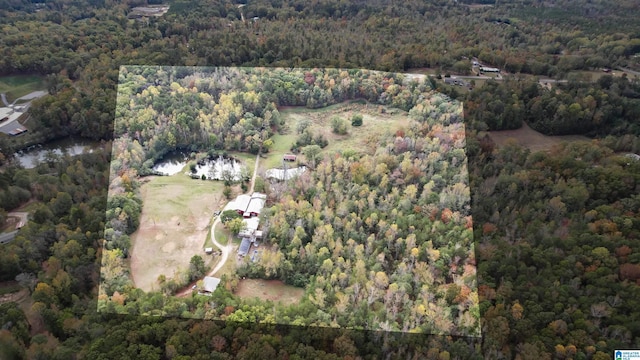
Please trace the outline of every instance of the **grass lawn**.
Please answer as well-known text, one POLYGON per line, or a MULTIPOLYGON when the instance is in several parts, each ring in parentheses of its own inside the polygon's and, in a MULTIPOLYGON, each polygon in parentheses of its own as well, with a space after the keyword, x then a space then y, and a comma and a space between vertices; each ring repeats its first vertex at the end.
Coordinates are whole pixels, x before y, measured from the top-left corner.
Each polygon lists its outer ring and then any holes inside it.
POLYGON ((131 270, 136 287, 149 291, 155 286, 157 277, 163 273, 170 279, 175 272, 188 268, 192 255, 204 255, 203 247, 210 229, 213 213, 225 203, 222 194, 223 182, 196 180, 180 173, 172 176, 162 176, 145 178, 140 190, 143 202, 143 206, 139 228, 131 237, 133 246, 130 260, 131 270))
MULTIPOLYGON (((411 121, 405 111, 389 107, 381 107, 386 111, 380 112, 380 106, 372 104, 365 104, 346 102, 320 109, 310 110, 305 108, 285 109, 280 113, 285 117, 288 126, 294 131, 298 122, 307 119, 311 121, 310 129, 314 136, 322 133, 329 143, 323 150, 324 154, 348 150, 353 150, 357 152, 373 153, 378 146, 378 139, 402 129, 408 129, 411 121), (348 135, 333 134, 330 119, 335 116, 339 117, 348 123, 348 135), (359 127, 351 126, 351 117, 356 114, 361 114, 363 118, 363 125, 359 127)), ((297 138, 297 134, 286 134, 292 138, 291 143, 297 138)), ((280 156, 276 162, 281 163, 280 156)), ((288 137, 282 139, 288 141, 288 137)))
MULTIPOLYGON (((474 88, 479 88, 483 86, 487 81, 486 79, 464 79, 466 82, 470 82, 472 80, 476 83, 475 84, 474 88)), ((467 89, 469 88, 465 86, 459 87, 461 86, 457 86, 463 91, 470 91, 467 89)))
POLYGON ((440 71, 443 75, 444 74, 441 70, 434 68, 426 68, 422 67, 424 68, 411 68, 407 70, 406 69, 406 73, 418 74, 435 75, 440 71))
POLYGON ((240 161, 250 169, 252 173, 255 163, 256 155, 244 152, 239 152, 234 151, 226 153, 230 156, 240 161))
POLYGON ((592 140, 584 136, 578 135, 552 136, 548 136, 531 129, 525 122, 520 129, 513 130, 491 131, 488 133, 498 146, 504 146, 511 139, 515 140, 516 142, 534 152, 541 151, 549 151, 552 147, 565 141, 584 141, 588 142, 592 140))
POLYGON ((225 274, 230 277, 234 274, 235 274, 237 266, 236 253, 237 249, 235 247, 234 249, 231 253, 227 259, 227 260, 220 270, 214 276, 220 278, 221 276, 225 274))
POLYGON ((290 153, 291 146, 295 141, 297 136, 294 129, 298 122, 294 124, 289 124, 290 129, 288 134, 277 134, 272 137, 274 144, 269 153, 265 154, 265 158, 261 158, 259 167, 264 170, 274 168, 282 167, 282 158, 284 154, 290 153))
POLYGON ((18 75, 12 76, 0 77, 0 93, 6 93, 7 99, 10 103, 16 99, 35 91, 44 89, 44 80, 42 77, 33 75, 18 75))
POLYGON ((264 300, 268 300, 281 303, 285 305, 291 305, 300 302, 304 295, 304 289, 291 286, 285 284, 281 281, 277 280, 246 279, 244 280, 240 280, 236 294, 237 295, 243 298, 252 298, 256 297, 264 300))
POLYGON ((216 225, 216 226, 214 230, 215 231, 215 235, 217 242, 223 245, 227 245, 229 237, 231 236, 228 230, 224 228, 224 226, 221 222, 216 225))
POLYGON ((213 243, 211 235, 211 225, 209 225, 209 229, 208 230, 206 239, 203 247, 205 248, 210 247, 214 248, 214 252, 217 248, 213 243))

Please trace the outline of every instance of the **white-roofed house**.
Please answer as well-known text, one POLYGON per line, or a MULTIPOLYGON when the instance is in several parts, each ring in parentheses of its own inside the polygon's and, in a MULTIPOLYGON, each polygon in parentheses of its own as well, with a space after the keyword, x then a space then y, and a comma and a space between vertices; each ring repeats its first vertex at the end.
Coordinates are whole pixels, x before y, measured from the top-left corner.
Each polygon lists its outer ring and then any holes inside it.
POLYGON ((206 276, 203 281, 203 289, 202 291, 206 293, 212 293, 215 291, 219 284, 221 280, 218 278, 206 276))

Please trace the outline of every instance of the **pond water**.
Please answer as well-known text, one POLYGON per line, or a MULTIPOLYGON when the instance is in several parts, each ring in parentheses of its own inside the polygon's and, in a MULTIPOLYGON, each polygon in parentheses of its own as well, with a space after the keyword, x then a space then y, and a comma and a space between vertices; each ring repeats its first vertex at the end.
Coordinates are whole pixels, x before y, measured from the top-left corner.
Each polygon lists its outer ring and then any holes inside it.
POLYGON ((236 181, 240 180, 242 171, 242 164, 233 158, 220 156, 211 160, 205 160, 196 166, 196 172, 192 173, 189 168, 186 168, 189 161, 189 157, 187 153, 183 152, 172 152, 164 157, 162 160, 154 165, 153 170, 169 176, 184 172, 189 175, 201 177, 204 175, 209 179, 214 180, 222 180, 226 177, 231 180, 236 181))
POLYGON ((16 160, 25 168, 30 169, 36 167, 39 163, 43 161, 48 157, 55 155, 59 156, 66 155, 74 156, 86 153, 91 153, 95 150, 101 147, 101 143, 97 141, 75 138, 68 138, 57 140, 44 144, 34 145, 24 150, 19 151, 15 153, 16 160))
POLYGON ((188 155, 186 152, 182 152, 176 151, 177 152, 172 152, 164 156, 164 158, 153 166, 153 170, 166 175, 174 175, 182 171, 186 165, 188 161, 188 155))

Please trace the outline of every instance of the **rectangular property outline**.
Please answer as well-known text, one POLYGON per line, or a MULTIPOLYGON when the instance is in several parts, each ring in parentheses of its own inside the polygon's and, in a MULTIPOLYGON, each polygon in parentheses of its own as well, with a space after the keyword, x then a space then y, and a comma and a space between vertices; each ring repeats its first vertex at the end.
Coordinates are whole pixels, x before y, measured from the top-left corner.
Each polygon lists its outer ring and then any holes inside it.
MULTIPOLYGON (((338 309, 332 318, 321 314, 315 321, 267 313, 259 303, 231 299, 227 293, 219 297, 233 305, 212 304, 196 296, 184 301, 162 300, 163 306, 129 305, 138 301, 147 302, 152 295, 139 290, 128 277, 127 263, 137 256, 129 235, 134 236, 142 220, 131 213, 144 214, 144 204, 135 193, 146 186, 138 182, 138 176, 153 174, 160 140, 173 149, 192 134, 172 124, 191 121, 205 127, 226 114, 238 124, 254 123, 263 126, 251 136, 258 136, 260 150, 272 140, 270 147, 282 150, 273 140, 281 133, 264 131, 288 125, 283 118, 295 119, 305 115, 318 121, 306 126, 331 139, 328 144, 341 149, 333 152, 313 151, 320 140, 297 148, 312 171, 305 171, 289 181, 292 190, 310 189, 304 182, 321 184, 314 189, 322 198, 322 181, 330 185, 336 169, 350 176, 351 189, 341 188, 343 197, 355 196, 347 191, 357 191, 368 199, 344 207, 335 199, 322 216, 347 219, 356 211, 364 214, 364 208, 380 208, 384 197, 370 194, 386 188, 384 196, 397 198, 394 206, 360 220, 370 233, 360 241, 350 238, 331 239, 339 228, 329 227, 303 217, 287 219, 289 231, 276 238, 272 233, 281 219, 272 214, 323 209, 322 201, 314 197, 302 201, 280 195, 277 201, 265 199, 269 215, 261 217, 270 225, 260 231, 255 225, 243 231, 251 249, 259 231, 265 242, 260 251, 246 253, 250 262, 261 264, 266 277, 280 277, 291 283, 297 281, 283 275, 282 264, 297 265, 290 260, 312 250, 322 253, 312 274, 306 274, 316 291, 305 291, 302 303, 326 314, 322 307, 333 300, 333 305, 366 302, 361 321, 343 321, 346 327, 374 330, 421 332, 450 335, 480 336, 479 314, 464 135, 461 105, 432 90, 422 78, 363 70, 305 69, 127 67, 121 68, 112 168, 99 305, 99 311, 127 313, 135 306, 142 314, 269 322, 297 325, 340 326, 338 309), (318 125, 327 126, 329 118, 322 118, 322 105, 330 105, 334 117, 359 111, 364 114, 364 126, 350 126, 351 133, 343 138, 323 133, 318 125), (357 286, 350 283, 351 272, 345 281, 340 275, 357 268, 346 264, 356 260, 334 255, 336 243, 372 258, 357 286), (157 111, 162 99, 171 104, 192 100, 191 107, 197 110, 191 118, 180 117, 181 113, 157 111), (359 152, 348 146, 365 140, 347 141, 365 132, 385 139, 385 145, 368 143, 372 148, 359 152), (427 231, 435 234, 446 230, 447 236, 455 236, 466 245, 447 246, 449 242, 441 236, 425 242, 423 234, 427 231), (274 240, 287 236, 301 244, 296 251, 283 253, 274 240), (377 133, 375 129, 387 126, 385 118, 408 118, 390 133, 377 133), (404 220, 405 210, 413 223, 429 218, 430 229, 396 223, 394 216, 404 220), (389 251, 378 252, 367 250, 368 243, 380 243, 379 233, 384 234, 389 251), (410 329, 399 320, 402 311, 414 320, 410 329), (321 247, 306 248, 322 237, 331 240, 321 247), (233 76, 245 77, 243 90, 234 92, 232 85, 243 83, 233 76), (398 265, 414 279, 400 281, 398 265), (349 284, 350 294, 336 289, 335 284, 349 284), (370 312, 386 318, 365 319, 370 312), (371 180, 378 168, 381 163, 379 179, 371 180), (203 74, 209 74, 217 80, 211 83, 203 74), (294 105, 305 106, 307 110, 291 109, 294 105), (193 106, 201 101, 211 107, 193 106), (452 169, 459 169, 459 174, 446 173, 452 169), (438 273, 447 279, 439 284, 438 273), (160 130, 175 131, 163 136, 160 130), (274 95, 278 103, 268 104, 274 95), (303 245, 301 237, 311 239, 303 245), (264 92, 273 94, 265 100, 264 92), (344 96, 334 95, 333 88, 344 96), (418 326, 429 320, 429 326, 418 326), (389 277, 385 272, 395 270, 389 277), (341 272, 330 271, 339 267, 341 272)), ((195 286, 204 292, 231 292, 246 279, 209 276, 195 286)), ((212 142, 191 149, 193 153, 228 149, 227 139, 219 140, 221 132, 209 139, 192 135, 196 142, 212 142)), ((237 246, 229 241, 217 247, 227 260, 234 257, 223 248, 237 246)), ((160 257, 178 246, 164 246, 149 256, 160 257)), ((190 292, 192 280, 180 283, 183 295, 190 292)), ((176 214, 169 219, 184 228, 188 225, 176 214)), ((251 150, 253 139, 240 138, 245 150, 251 150)), ((287 150, 280 156, 285 170, 291 154, 287 150)), ((251 219, 262 211, 244 211, 241 217, 251 219)), ((177 189, 184 185, 164 183, 163 187, 177 189)), ((211 236, 215 237, 219 227, 211 226, 211 236)), ((255 180, 248 182, 252 189, 247 194, 254 193, 255 180)), ((201 240, 200 251, 210 248, 201 240)), ((212 218, 214 226, 220 221, 220 215, 212 218)), ((202 188, 203 180, 190 180, 202 188)), ((256 170, 261 159, 257 157, 254 164, 256 170)), ((172 274, 162 274, 166 281, 172 274)), ((165 293, 178 290, 169 288, 165 293)))

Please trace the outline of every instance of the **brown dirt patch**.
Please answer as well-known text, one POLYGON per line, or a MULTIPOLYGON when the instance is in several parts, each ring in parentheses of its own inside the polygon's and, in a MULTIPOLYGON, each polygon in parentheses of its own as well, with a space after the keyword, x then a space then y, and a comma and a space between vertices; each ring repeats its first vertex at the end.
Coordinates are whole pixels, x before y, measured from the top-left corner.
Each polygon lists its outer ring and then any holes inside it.
POLYGON ((302 298, 304 294, 304 289, 298 288, 284 284, 282 281, 276 280, 247 279, 239 281, 237 292, 235 294, 243 298, 252 298, 257 297, 263 300, 268 300, 281 303, 287 305, 298 303, 302 298))
POLYGON ((0 282, 0 299, 0 303, 4 302, 13 301, 18 301, 25 297, 29 292, 27 288, 20 286, 18 282, 13 280, 6 281, 0 282))
POLYGON ((572 141, 592 141, 588 138, 580 135, 550 136, 547 136, 532 129, 524 122, 523 125, 520 129, 514 130, 490 131, 489 134, 498 147, 503 146, 510 140, 514 140, 520 145, 529 149, 533 152, 542 151, 549 151, 553 146, 558 145, 563 142, 572 141))

